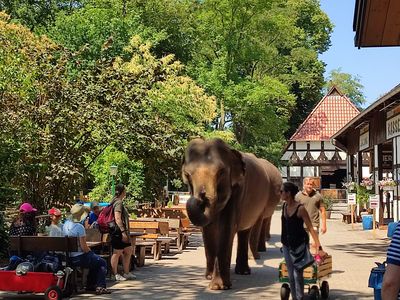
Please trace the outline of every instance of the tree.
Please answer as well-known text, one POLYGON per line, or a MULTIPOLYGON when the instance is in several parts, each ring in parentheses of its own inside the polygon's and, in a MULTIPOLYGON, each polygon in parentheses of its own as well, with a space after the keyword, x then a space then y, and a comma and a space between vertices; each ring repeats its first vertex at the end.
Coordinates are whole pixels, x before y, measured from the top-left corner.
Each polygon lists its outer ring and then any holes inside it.
POLYGON ((365 97, 363 91, 364 86, 361 83, 361 81, 358 75, 350 75, 352 74, 342 72, 340 67, 339 69, 334 69, 330 72, 326 83, 324 87, 326 92, 330 90, 330 88, 334 86, 338 87, 341 92, 345 95, 359 108, 366 102, 365 97))
MULTIPOLYGON (((318 1, 288 1, 272 0, 220 1, 203 1, 196 12, 198 21, 199 41, 198 51, 189 65, 190 74, 195 78, 211 93, 217 96, 219 111, 219 117, 214 126, 220 130, 232 128, 239 142, 247 150, 259 149, 263 147, 272 153, 278 153, 277 149, 271 149, 265 145, 281 145, 284 139, 283 133, 288 129, 288 120, 292 111, 298 116, 304 116, 308 111, 300 110, 304 102, 311 103, 304 108, 308 110, 319 98, 323 79, 324 64, 318 59, 318 54, 326 50, 329 45, 329 37, 332 27, 326 15, 321 11, 318 1), (251 112, 259 109, 263 116, 255 114, 243 114, 241 110, 251 112), (253 98, 259 96, 259 101, 255 106, 253 101, 248 101, 249 94, 253 98), (273 88, 271 93, 261 90, 273 88), (297 106, 294 110, 294 99, 297 99, 297 106), (272 129, 270 120, 276 121, 272 129), (264 109, 265 104, 269 105, 269 109, 264 109)), ((263 150, 262 156, 268 155, 263 150)))
POLYGON ((0 155, 1 163, 13 160, 15 164, 13 172, 8 172, 7 182, 20 193, 21 198, 34 204, 41 210, 57 203, 68 202, 81 189, 83 180, 88 174, 88 169, 110 144, 117 145, 116 150, 125 152, 130 160, 142 161, 148 195, 156 195, 164 176, 173 169, 176 173, 183 150, 190 135, 202 135, 206 126, 215 115, 215 99, 209 96, 190 78, 182 75, 183 66, 170 55, 159 59, 150 54, 151 45, 135 35, 123 56, 115 59, 107 56, 96 61, 94 65, 84 69, 71 79, 69 75, 69 64, 77 63, 73 53, 59 46, 44 36, 36 36, 22 26, 10 23, 3 14, 0 20, 0 79, 0 121, 2 128, 0 146, 13 146, 8 155, 0 155))

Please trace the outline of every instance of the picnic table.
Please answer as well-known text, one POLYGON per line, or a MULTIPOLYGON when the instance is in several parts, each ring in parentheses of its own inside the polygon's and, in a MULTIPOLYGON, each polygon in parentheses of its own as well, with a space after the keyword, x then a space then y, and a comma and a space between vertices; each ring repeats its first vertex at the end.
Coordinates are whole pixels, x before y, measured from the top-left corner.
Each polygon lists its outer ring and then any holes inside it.
POLYGON ((168 222, 169 228, 170 230, 168 234, 170 236, 176 236, 177 238, 176 243, 178 250, 178 251, 182 251, 185 247, 187 243, 187 239, 190 234, 191 233, 186 233, 185 230, 190 226, 190 222, 189 219, 185 218, 139 218, 136 220, 146 222, 168 222))
POLYGON ((143 235, 139 238, 143 239, 140 242, 136 241, 136 246, 140 245, 144 247, 152 246, 152 251, 155 260, 161 259, 162 246, 163 244, 165 248, 165 252, 169 252, 169 243, 176 238, 168 237, 169 231, 169 223, 164 221, 144 220, 130 220, 129 224, 130 230, 143 233, 143 235))

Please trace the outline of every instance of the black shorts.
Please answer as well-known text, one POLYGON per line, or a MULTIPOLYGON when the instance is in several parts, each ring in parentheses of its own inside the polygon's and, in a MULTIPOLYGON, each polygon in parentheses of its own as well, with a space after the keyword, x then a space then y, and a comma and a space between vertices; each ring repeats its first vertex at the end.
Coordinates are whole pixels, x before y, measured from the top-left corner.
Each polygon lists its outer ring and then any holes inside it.
POLYGON ((122 241, 122 234, 119 228, 117 226, 117 229, 112 232, 111 235, 111 242, 112 248, 118 250, 122 250, 132 245, 130 243, 126 243, 122 241))

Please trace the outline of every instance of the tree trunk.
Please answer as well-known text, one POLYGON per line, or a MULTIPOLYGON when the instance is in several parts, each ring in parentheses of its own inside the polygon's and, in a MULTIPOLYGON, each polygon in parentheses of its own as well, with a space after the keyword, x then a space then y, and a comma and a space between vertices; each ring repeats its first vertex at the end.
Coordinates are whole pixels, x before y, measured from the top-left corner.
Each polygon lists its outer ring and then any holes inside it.
POLYGON ((218 129, 222 131, 224 130, 225 122, 225 115, 224 102, 222 98, 220 101, 220 121, 218 127, 218 129))

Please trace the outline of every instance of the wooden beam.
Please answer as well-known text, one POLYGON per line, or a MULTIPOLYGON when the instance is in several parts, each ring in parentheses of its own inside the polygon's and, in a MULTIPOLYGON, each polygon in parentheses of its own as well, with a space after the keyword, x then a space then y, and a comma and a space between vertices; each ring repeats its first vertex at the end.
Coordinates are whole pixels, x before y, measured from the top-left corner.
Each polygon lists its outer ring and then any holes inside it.
POLYGON ((400 1, 396 0, 390 0, 384 29, 382 41, 382 45, 387 46, 396 46, 400 45, 400 1))
POLYGON ((360 46, 382 46, 382 40, 385 28, 385 25, 389 6, 390 0, 369 0, 367 6, 367 10, 365 16, 365 25, 363 29, 361 45, 360 46))

